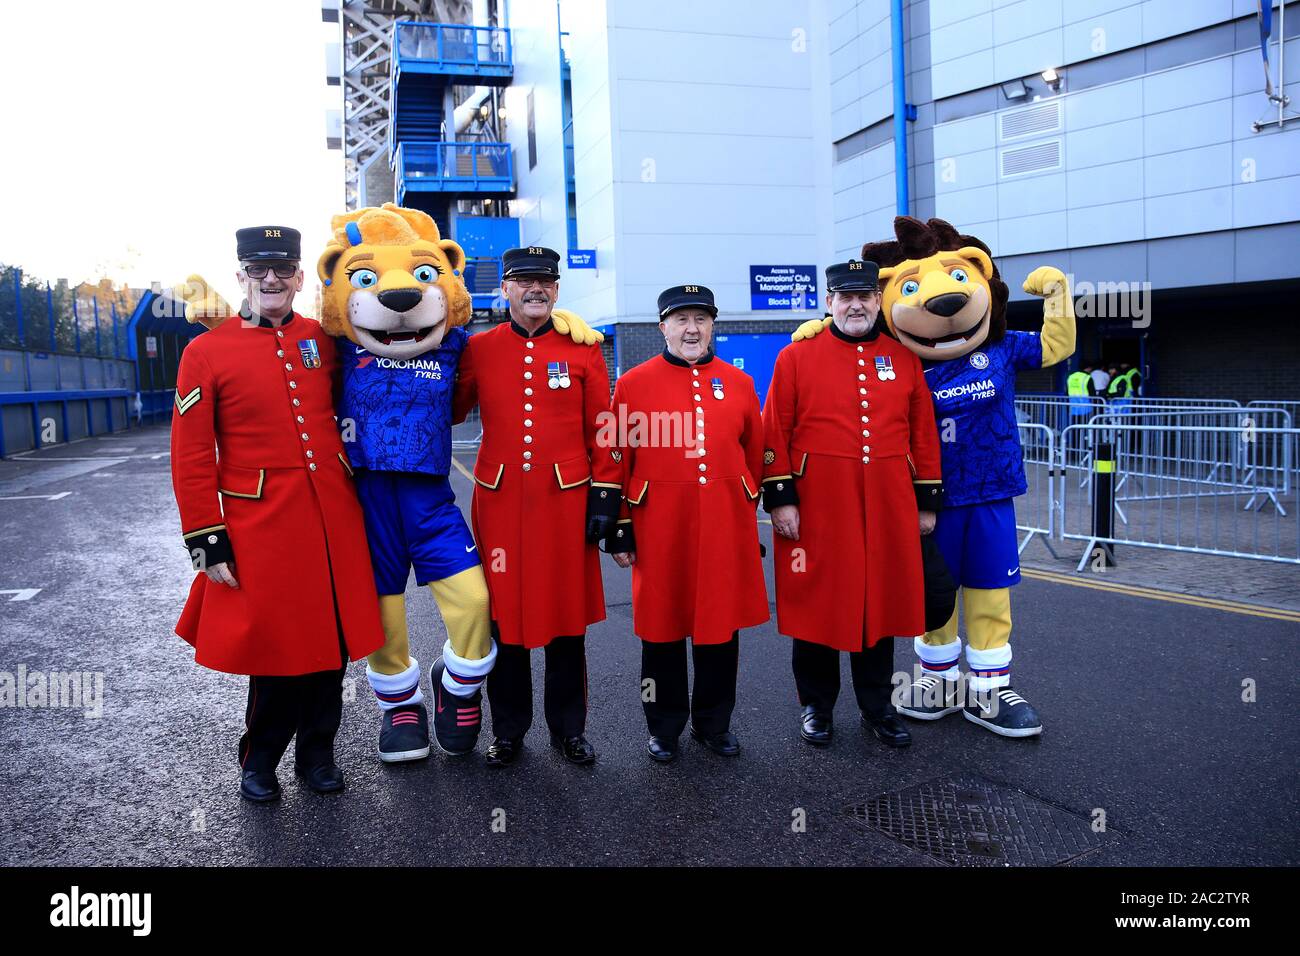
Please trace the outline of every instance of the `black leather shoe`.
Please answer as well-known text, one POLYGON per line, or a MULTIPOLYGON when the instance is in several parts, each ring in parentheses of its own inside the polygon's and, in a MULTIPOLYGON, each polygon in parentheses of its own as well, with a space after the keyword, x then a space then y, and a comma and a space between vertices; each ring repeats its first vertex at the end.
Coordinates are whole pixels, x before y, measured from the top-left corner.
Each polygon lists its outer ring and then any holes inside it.
POLYGON ((499 737, 495 737, 486 754, 486 762, 488 766, 499 767, 510 765, 516 759, 523 747, 523 740, 499 737))
POLYGON ((678 740, 664 737, 651 736, 647 746, 648 755, 655 761, 664 763, 673 761, 677 757, 678 749, 678 740))
POLYGON ((579 765, 585 765, 594 762, 597 757, 593 747, 582 735, 566 738, 561 738, 555 734, 551 734, 551 745, 562 753, 565 759, 572 763, 579 765))
POLYGON ((873 717, 863 714, 862 719, 864 726, 870 729, 877 739, 886 744, 893 747, 906 747, 912 743, 912 737, 900 718, 894 712, 878 717, 873 717))
POLYGON ((803 708, 801 722, 801 735, 804 740, 816 746, 825 746, 830 744, 832 738, 833 726, 832 715, 818 711, 810 705, 803 708))
POLYGON ((692 725, 690 731, 692 738, 702 743, 714 753, 724 756, 736 756, 740 751, 740 746, 736 735, 730 731, 726 731, 716 734, 705 734, 699 731, 692 725))
POLYGON ((240 793, 243 798, 250 801, 260 803, 272 802, 281 799, 281 789, 274 771, 259 771, 243 770, 241 776, 240 793))
POLYGON ((333 763, 326 763, 307 768, 295 767, 295 773, 305 782, 309 789, 320 794, 336 793, 342 791, 345 785, 343 775, 340 769, 333 763))

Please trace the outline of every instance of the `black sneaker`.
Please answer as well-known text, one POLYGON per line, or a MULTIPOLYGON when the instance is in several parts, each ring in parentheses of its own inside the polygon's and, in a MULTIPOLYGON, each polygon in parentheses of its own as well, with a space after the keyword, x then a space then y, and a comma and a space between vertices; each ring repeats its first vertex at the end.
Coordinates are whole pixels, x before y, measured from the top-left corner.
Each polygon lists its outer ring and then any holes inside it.
POLYGON ((434 723, 434 737, 440 749, 449 755, 457 756, 471 752, 476 747, 482 724, 482 692, 479 688, 470 697, 460 697, 452 694, 443 686, 442 678, 447 668, 440 656, 434 663, 430 672, 435 704, 434 723))
POLYGON ((965 718, 1001 736, 1019 738, 1039 735, 1042 731, 1041 720, 1035 709, 1027 701, 1008 686, 985 692, 970 691, 970 702, 964 709, 965 718))
POLYGON ((903 692, 902 700, 896 703, 896 709, 899 714, 917 720, 936 720, 962 710, 956 681, 946 680, 934 674, 924 673, 903 692))
POLYGON ((422 703, 385 710, 383 714, 378 749, 380 760, 387 763, 411 761, 428 758, 430 751, 427 710, 422 703))

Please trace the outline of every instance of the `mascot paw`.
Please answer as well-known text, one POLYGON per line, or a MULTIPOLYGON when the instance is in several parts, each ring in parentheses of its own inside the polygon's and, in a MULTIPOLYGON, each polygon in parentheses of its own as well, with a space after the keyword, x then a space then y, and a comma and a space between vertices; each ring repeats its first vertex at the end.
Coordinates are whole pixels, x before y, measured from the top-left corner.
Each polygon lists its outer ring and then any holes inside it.
POLYGON ((1040 297, 1053 295, 1060 291, 1068 294, 1068 287, 1065 275, 1057 268, 1050 266, 1040 266, 1030 273, 1023 284, 1023 289, 1026 293, 1040 297))
POLYGON ((173 296, 176 300, 185 303, 186 320, 192 323, 197 322, 211 328, 235 312, 228 302, 199 274, 190 274, 184 283, 173 288, 173 296))
POLYGON ((791 341, 796 342, 814 337, 831 326, 833 321, 830 317, 805 321, 791 334, 791 341))
POLYGON ((604 337, 602 333, 593 329, 578 315, 568 310, 560 309, 554 309, 552 315, 552 320, 555 330, 562 335, 568 335, 575 343, 585 345, 593 345, 603 342, 604 337))

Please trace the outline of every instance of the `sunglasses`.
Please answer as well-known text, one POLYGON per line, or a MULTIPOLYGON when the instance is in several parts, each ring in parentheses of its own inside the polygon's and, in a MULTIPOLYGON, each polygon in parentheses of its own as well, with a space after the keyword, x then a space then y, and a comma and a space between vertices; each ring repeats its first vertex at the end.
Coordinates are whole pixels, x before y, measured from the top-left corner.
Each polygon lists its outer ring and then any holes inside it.
POLYGON ((248 263, 243 266, 243 270, 249 278, 258 279, 266 277, 269 271, 273 271, 277 277, 286 279, 294 277, 298 271, 298 263, 274 263, 273 264, 261 263, 248 263))

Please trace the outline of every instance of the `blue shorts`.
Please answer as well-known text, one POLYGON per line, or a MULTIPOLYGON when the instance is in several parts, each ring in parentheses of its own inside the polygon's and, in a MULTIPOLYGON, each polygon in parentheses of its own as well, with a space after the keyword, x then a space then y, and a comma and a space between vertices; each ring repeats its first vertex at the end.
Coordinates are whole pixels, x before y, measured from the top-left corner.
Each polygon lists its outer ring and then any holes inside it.
POLYGON ((419 586, 443 579, 480 564, 479 555, 469 529, 456 503, 448 477, 411 473, 373 471, 358 468, 355 475, 355 486, 363 512, 377 590, 380 595, 403 594, 413 566, 419 586))
POLYGON ((933 536, 957 585, 981 589, 999 589, 1019 583, 1020 576, 1017 529, 1013 499, 1002 499, 997 501, 945 508, 939 511, 933 536))

